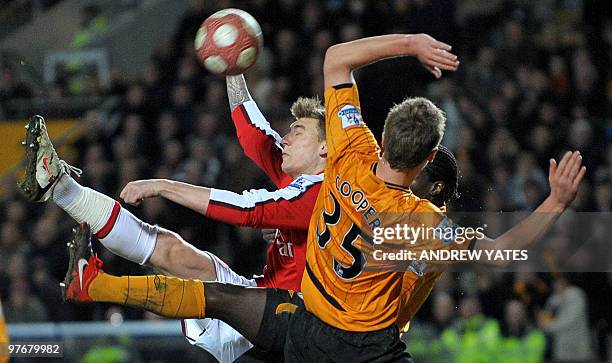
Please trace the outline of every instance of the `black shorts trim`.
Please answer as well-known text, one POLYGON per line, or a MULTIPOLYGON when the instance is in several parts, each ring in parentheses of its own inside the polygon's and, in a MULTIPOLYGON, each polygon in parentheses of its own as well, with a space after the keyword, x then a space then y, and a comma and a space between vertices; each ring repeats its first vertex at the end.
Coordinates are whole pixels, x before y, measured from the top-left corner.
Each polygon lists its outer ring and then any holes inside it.
POLYGON ((347 88, 351 88, 353 85, 353 83, 341 83, 343 84, 334 85, 333 88, 337 90, 340 89, 347 88))
POLYGON ((320 282, 315 276, 308 263, 306 265, 306 271, 309 277, 313 283, 314 285, 324 298, 333 306, 337 309, 341 311, 346 311, 339 303, 335 298, 328 294, 320 282))

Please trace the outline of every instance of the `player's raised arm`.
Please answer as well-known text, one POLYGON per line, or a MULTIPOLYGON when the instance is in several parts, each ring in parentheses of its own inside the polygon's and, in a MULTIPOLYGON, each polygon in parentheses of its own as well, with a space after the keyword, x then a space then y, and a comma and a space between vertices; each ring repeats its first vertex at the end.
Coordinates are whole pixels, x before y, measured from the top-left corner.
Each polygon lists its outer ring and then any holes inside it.
POLYGON ((229 105, 230 103, 230 111, 234 111, 236 107, 248 101, 252 101, 253 100, 249 92, 244 75, 240 74, 238 75, 226 76, 226 83, 229 105))
POLYGON ((216 220, 236 225, 260 228, 290 228, 307 229, 311 212, 314 205, 323 176, 319 175, 302 176, 299 186, 290 185, 284 188, 271 192, 263 189, 245 191, 240 194, 225 190, 203 187, 181 182, 163 179, 141 180, 128 183, 120 193, 120 197, 128 204, 139 205, 144 199, 152 197, 162 197, 216 220))
MULTIPOLYGON (((524 250, 543 237, 552 227, 561 214, 565 211, 575 198, 579 186, 586 172, 586 168, 582 164, 582 158, 578 151, 566 153, 558 165, 552 158, 550 161, 549 180, 551 188, 550 194, 540 206, 526 218, 495 239, 484 236, 476 238, 460 232, 454 234, 454 241, 440 236, 432 236, 406 243, 406 239, 400 239, 401 243, 397 245, 390 244, 386 247, 391 251, 398 246, 413 250, 419 257, 424 252, 442 249, 467 249, 491 251, 518 250, 524 250)), ((458 227, 441 213, 427 213, 418 213, 410 218, 416 221, 413 225, 437 226, 435 228, 443 231, 458 227)), ((489 254, 481 253, 481 258, 473 262, 497 266, 506 266, 513 261, 506 259, 488 259, 489 254)), ((432 258, 426 263, 431 264, 449 264, 456 263, 466 260, 443 259, 438 260, 432 258)))
POLYGON ((147 180, 140 180, 129 182, 123 189, 120 194, 120 198, 130 205, 139 205, 144 199, 154 197, 162 197, 200 213, 205 214, 210 200, 211 188, 203 187, 181 182, 164 179, 151 179, 147 180))
POLYGON ((456 55, 450 53, 451 46, 437 40, 426 34, 393 34, 366 38, 332 46, 327 50, 324 63, 324 84, 326 89, 332 86, 352 82, 351 71, 377 61, 387 58, 402 56, 416 56, 423 65, 437 78, 441 77, 441 70, 455 71, 459 64, 456 55))
MULTIPOLYGON (((579 186, 586 172, 586 167, 582 166, 582 158, 579 151, 568 152, 563 157, 558 165, 554 159, 550 159, 549 177, 550 189, 550 194, 535 211, 522 221, 497 238, 477 241, 474 245, 474 249, 491 250, 508 250, 513 249, 518 250, 525 249, 545 235, 552 227, 555 222, 575 198, 579 186)), ((509 261, 489 261, 485 259, 480 262, 501 265, 509 263, 509 261)))
POLYGON ((226 85, 232 120, 235 126, 239 142, 246 156, 255 162, 272 180, 278 187, 286 176, 281 167, 282 161, 282 152, 281 137, 269 124, 250 95, 244 76, 242 74, 226 77, 226 85))
POLYGON ((342 158, 349 149, 352 154, 359 154, 366 156, 378 155, 379 149, 376 140, 362 119, 358 91, 352 77, 352 71, 366 65, 386 58, 402 56, 415 56, 437 77, 441 76, 441 69, 455 71, 458 65, 457 57, 450 52, 450 46, 435 39, 425 34, 407 35, 399 34, 393 34, 361 39, 332 46, 327 51, 324 63, 325 102, 326 112, 326 130, 328 150, 328 163, 342 158))
POLYGON ((318 194, 323 175, 312 175, 301 178, 299 186, 293 184, 275 191, 268 191, 263 189, 244 191, 240 194, 224 190, 212 189, 206 216, 217 220, 236 225, 258 228, 285 228, 307 230, 309 225, 310 219, 318 194))

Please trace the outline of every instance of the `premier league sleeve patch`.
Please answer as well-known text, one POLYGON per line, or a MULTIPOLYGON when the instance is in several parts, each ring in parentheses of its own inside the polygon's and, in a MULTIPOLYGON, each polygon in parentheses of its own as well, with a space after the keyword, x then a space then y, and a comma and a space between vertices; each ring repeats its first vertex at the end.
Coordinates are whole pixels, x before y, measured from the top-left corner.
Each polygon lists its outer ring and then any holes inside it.
POLYGON ((348 104, 341 108, 342 109, 338 112, 338 116, 341 120, 342 124, 342 128, 345 128, 362 124, 363 123, 360 112, 356 106, 348 104))
POLYGON ((438 237, 441 239, 444 244, 450 244, 455 240, 458 226, 453 222, 449 219, 445 217, 445 218, 441 220, 439 224, 436 228, 436 233, 438 233, 438 237))

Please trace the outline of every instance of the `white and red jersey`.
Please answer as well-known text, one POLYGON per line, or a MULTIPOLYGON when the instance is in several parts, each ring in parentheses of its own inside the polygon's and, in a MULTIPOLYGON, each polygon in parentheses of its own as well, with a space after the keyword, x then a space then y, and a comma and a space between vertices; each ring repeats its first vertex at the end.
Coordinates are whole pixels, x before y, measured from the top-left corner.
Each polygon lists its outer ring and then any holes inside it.
POLYGON ((294 179, 282 171, 281 166, 282 160, 281 137, 269 124, 253 101, 248 101, 235 108, 231 114, 235 125, 239 141, 246 155, 251 159, 269 176, 279 189, 275 191, 269 191, 262 189, 245 191, 240 194, 224 190, 212 189, 207 214, 211 218, 236 225, 260 228, 278 228, 277 239, 269 247, 267 255, 267 263, 263 271, 263 276, 257 279, 258 286, 288 289, 299 291, 305 264, 306 242, 310 219, 324 175, 302 175, 294 179))

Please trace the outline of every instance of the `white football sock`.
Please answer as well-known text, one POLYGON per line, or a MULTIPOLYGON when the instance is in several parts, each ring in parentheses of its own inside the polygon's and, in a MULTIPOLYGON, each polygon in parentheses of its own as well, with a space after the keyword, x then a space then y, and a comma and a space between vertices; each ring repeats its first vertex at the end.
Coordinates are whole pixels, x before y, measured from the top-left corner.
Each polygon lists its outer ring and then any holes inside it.
POLYGON ((157 236, 157 226, 145 223, 115 202, 117 212, 113 212, 108 222, 96 235, 100 242, 108 249, 117 255, 142 265, 146 263, 152 254, 155 248, 157 236))
POLYGON ((90 227, 93 234, 95 234, 105 226, 111 216, 116 201, 105 195, 94 190, 80 185, 69 176, 64 176, 60 181, 71 179, 71 182, 61 183, 68 188, 59 189, 60 183, 55 188, 53 194, 53 200, 72 217, 79 223, 87 223, 90 227))
POLYGON ((55 203, 79 223, 87 223, 90 227, 92 232, 108 250, 131 261, 143 264, 147 262, 154 250, 157 236, 157 227, 145 223, 123 208, 113 199, 90 188, 80 186, 69 174, 64 174, 58 181, 53 190, 52 197, 55 203))
POLYGON ((64 172, 62 174, 54 187, 51 195, 53 200, 60 208, 64 209, 74 201, 79 195, 83 187, 76 182, 71 176, 64 172))

